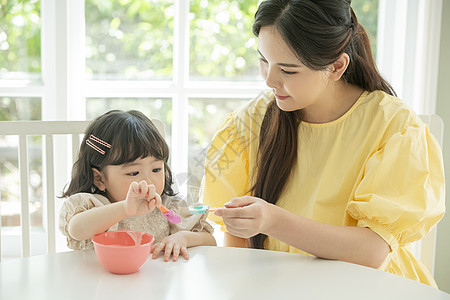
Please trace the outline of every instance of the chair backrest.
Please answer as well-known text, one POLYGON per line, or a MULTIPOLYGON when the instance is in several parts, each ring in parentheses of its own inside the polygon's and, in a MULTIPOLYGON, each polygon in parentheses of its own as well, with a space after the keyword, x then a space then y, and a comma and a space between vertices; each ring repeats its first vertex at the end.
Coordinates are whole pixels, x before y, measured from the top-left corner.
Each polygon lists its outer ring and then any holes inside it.
MULTIPOLYGON (((419 241, 414 243, 413 244, 414 255, 421 260, 432 274, 434 276, 435 251, 436 245, 437 227, 434 227, 426 236, 419 241)), ((443 143, 443 138, 444 124, 442 119, 437 115, 432 114, 430 115, 419 115, 423 122, 428 125, 432 134, 436 139, 439 143, 442 149, 443 143)))
MULTIPOLYGON (((21 257, 27 257, 31 255, 30 246, 30 211, 29 207, 30 203, 30 189, 29 156, 30 150, 27 136, 42 136, 42 182, 43 196, 42 200, 43 210, 43 225, 47 240, 46 253, 56 253, 56 209, 55 204, 56 196, 60 194, 63 186, 67 183, 67 179, 62 186, 55 187, 55 180, 59 180, 61 164, 65 164, 71 167, 78 154, 79 148, 84 132, 90 121, 2 121, 0 124, 0 136, 18 136, 18 152, 17 156, 19 168, 19 182, 21 249, 21 257), (66 151, 67 155, 61 155, 61 151, 66 151), (55 156, 60 157, 55 161, 55 156), (72 149, 67 151, 64 149, 72 149)), ((152 119, 159 132, 165 137, 165 129, 164 125, 160 120, 152 119)), ((2 257, 2 247, 1 242, 2 238, 0 229, 0 262, 2 257)), ((0 159, 5 157, 0 152, 0 159)))

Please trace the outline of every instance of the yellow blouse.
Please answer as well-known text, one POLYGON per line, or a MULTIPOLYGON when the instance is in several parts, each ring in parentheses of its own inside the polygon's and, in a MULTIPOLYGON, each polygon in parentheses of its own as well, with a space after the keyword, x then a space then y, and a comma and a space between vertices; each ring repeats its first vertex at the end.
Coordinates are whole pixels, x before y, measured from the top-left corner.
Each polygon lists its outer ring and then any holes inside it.
MULTIPOLYGON (((411 109, 399 99, 380 91, 370 92, 366 91, 342 117, 329 123, 317 124, 302 122, 299 127, 299 159, 281 197, 276 205, 294 213, 320 222, 337 225, 368 227, 379 235, 390 245, 391 251, 380 269, 434 286, 434 279, 424 265, 411 254, 409 244, 422 238, 437 224, 445 213, 444 188, 444 177, 442 152, 435 138, 430 134, 429 129, 411 109)), ((211 206, 222 206, 234 197, 248 195, 253 182, 260 127, 269 102, 274 99, 271 91, 251 101, 229 116, 215 136, 207 153, 203 186, 203 202, 211 206)), ((264 243, 265 249, 299 253, 304 252, 269 236, 264 243)), ((216 223, 223 225, 221 218, 210 213, 209 218, 216 223)))

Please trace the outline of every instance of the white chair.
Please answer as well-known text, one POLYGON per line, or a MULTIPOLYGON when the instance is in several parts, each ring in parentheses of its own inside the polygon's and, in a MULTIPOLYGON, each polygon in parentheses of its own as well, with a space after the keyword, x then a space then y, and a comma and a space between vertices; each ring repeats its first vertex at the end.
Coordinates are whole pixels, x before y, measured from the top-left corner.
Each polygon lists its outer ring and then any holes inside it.
MULTIPOLYGON (((413 243, 414 254, 417 258, 421 260, 432 274, 434 277, 434 271, 436 244, 437 229, 435 226, 426 236, 419 241, 413 243)), ((420 115, 420 117, 424 123, 428 125, 430 129, 430 131, 442 147, 443 143, 443 138, 444 124, 442 119, 437 115, 431 114, 433 115, 420 115)))
MULTIPOLYGON (((62 188, 68 181, 63 182, 63 186, 55 187, 55 179, 60 181, 60 169, 63 163, 71 167, 77 156, 79 148, 84 132, 90 121, 4 121, 0 123, 0 136, 18 136, 18 151, 20 196, 20 201, 21 257, 27 257, 31 255, 30 248, 30 238, 29 183, 28 156, 29 148, 27 136, 42 136, 42 179, 43 197, 42 201, 43 207, 43 220, 46 237, 46 253, 56 253, 56 215, 55 203, 56 197, 62 192, 62 188), (69 154, 65 156, 60 154, 66 149, 73 149, 66 151, 69 154), (57 161, 55 159, 55 152, 59 157, 57 161), (67 136, 64 138, 58 137, 60 135, 67 136), (66 137, 71 136, 70 140, 66 137)), ((153 122, 164 138, 165 132, 164 124, 160 120, 152 119, 153 122)), ((1 230, 0 231, 0 262, 2 257, 1 230)))
POLYGON ((55 219, 55 203, 56 195, 62 191, 55 192, 55 150, 59 152, 63 148, 68 148, 67 145, 62 145, 58 144, 58 148, 55 148, 54 141, 57 135, 68 135, 72 136, 71 142, 72 156, 72 163, 78 153, 79 146, 85 129, 90 121, 15 121, 7 122, 0 122, 0 135, 18 136, 18 161, 19 165, 20 207, 21 247, 22 257, 26 257, 30 256, 30 220, 29 201, 30 197, 29 192, 29 171, 28 167, 29 163, 29 148, 27 136, 42 136, 42 161, 43 215, 47 216, 43 219, 47 242, 47 253, 54 253, 56 252, 55 235, 56 224, 55 219))

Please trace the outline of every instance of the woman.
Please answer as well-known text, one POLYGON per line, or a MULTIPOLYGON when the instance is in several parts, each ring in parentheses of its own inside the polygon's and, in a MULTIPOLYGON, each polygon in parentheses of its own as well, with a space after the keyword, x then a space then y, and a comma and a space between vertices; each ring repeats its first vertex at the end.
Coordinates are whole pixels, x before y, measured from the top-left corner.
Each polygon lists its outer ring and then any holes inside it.
POLYGON ((207 155, 205 170, 203 201, 212 206, 226 206, 209 217, 214 221, 226 226, 225 246, 243 246, 298 253, 306 253, 328 259, 335 259, 365 265, 436 286, 432 274, 410 253, 410 243, 421 239, 444 215, 444 178, 441 149, 427 128, 407 105, 397 98, 393 89, 380 75, 373 60, 367 35, 350 6, 351 1, 339 0, 316 1, 300 0, 268 0, 261 3, 255 15, 253 31, 257 37, 261 73, 271 91, 253 100, 233 113, 215 136, 207 155))

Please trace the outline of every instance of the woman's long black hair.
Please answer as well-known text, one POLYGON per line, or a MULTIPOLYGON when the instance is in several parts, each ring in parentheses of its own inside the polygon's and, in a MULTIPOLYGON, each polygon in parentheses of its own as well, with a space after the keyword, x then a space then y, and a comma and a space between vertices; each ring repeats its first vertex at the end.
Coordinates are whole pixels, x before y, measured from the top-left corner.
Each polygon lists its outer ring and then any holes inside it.
POLYGON ((131 110, 126 112, 119 110, 111 110, 92 121, 86 130, 77 159, 73 166, 71 182, 60 197, 68 197, 74 194, 82 192, 96 194, 101 194, 106 196, 105 192, 99 190, 94 184, 94 176, 92 168, 97 168, 100 172, 106 165, 119 165, 133 161, 139 158, 143 158, 151 156, 164 161, 165 183, 163 194, 170 195, 175 194, 171 186, 173 182, 171 170, 168 165, 169 153, 169 149, 167 144, 155 126, 148 117, 139 111, 131 110), (91 135, 100 139, 111 145, 111 149, 95 143, 102 150, 106 152, 103 154, 87 145, 86 142, 91 135))
MULTIPOLYGON (((367 91, 382 90, 391 95, 395 95, 393 88, 379 73, 372 55, 369 39, 364 28, 358 21, 356 16, 351 7, 351 0, 266 0, 260 4, 255 15, 255 20, 253 26, 253 33, 258 36, 261 28, 267 26, 274 26, 278 31, 291 50, 304 65, 313 70, 324 70, 338 59, 343 53, 347 53, 350 58, 350 62, 342 77, 345 82, 356 85, 367 91)), ((278 108, 275 101, 271 101, 265 114, 260 131, 257 168, 256 172, 255 183, 251 190, 252 195, 263 199, 274 205, 282 194, 293 168, 297 164, 298 142, 298 127, 302 118, 302 111, 296 111, 287 112, 278 108)), ((266 235, 258 234, 250 239, 252 248, 263 248, 266 235)))

